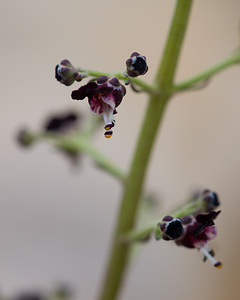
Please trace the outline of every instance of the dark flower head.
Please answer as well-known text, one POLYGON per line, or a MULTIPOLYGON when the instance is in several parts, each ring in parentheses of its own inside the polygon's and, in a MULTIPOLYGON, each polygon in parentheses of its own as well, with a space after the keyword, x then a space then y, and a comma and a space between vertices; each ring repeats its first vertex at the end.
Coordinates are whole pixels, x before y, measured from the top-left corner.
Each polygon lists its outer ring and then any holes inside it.
POLYGON ((187 215, 182 218, 174 218, 170 216, 165 216, 160 224, 160 231, 161 229, 163 239, 168 240, 172 240, 174 239, 177 245, 182 246, 189 248, 195 248, 199 250, 203 253, 204 257, 204 261, 208 258, 212 262, 214 266, 219 268, 223 265, 213 257, 214 252, 207 247, 207 242, 215 238, 217 234, 216 225, 215 227, 214 221, 220 212, 221 211, 212 211, 206 214, 187 215), (182 227, 177 223, 177 221, 181 223, 182 227))
POLYGON ((73 112, 70 112, 65 114, 59 115, 54 115, 49 118, 46 122, 44 126, 44 130, 47 132, 60 133, 64 133, 68 132, 73 129, 76 129, 79 119, 79 115, 73 112))
POLYGON ((55 77, 58 81, 67 86, 68 86, 72 85, 75 80, 77 81, 81 81, 83 79, 83 75, 79 72, 77 70, 67 59, 63 59, 55 68, 55 77))
POLYGON ((131 55, 131 57, 126 61, 126 65, 127 73, 130 77, 136 77, 142 75, 144 75, 148 70, 147 62, 146 61, 146 57, 141 55, 138 53, 137 52, 133 52, 131 55))
POLYGON ((106 76, 99 76, 96 81, 91 81, 87 84, 72 92, 72 99, 77 100, 82 100, 87 96, 91 111, 97 114, 103 114, 105 124, 105 128, 106 132, 104 134, 106 138, 110 138, 113 133, 111 129, 115 126, 115 122, 112 115, 117 113, 116 109, 120 104, 122 100, 124 95, 126 94, 126 90, 124 86, 120 84, 117 78, 109 78, 106 76))

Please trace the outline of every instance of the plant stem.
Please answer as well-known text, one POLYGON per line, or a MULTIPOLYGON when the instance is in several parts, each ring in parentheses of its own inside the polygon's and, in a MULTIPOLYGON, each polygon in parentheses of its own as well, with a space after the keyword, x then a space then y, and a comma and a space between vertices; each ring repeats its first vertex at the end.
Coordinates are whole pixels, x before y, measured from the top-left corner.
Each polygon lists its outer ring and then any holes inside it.
MULTIPOLYGON (((110 77, 115 77, 119 79, 120 80, 125 80, 129 77, 126 77, 125 72, 119 72, 109 73, 92 70, 77 69, 78 71, 89 76, 98 77, 102 75, 104 75, 110 77)), ((152 94, 158 94, 159 92, 159 90, 153 85, 149 84, 146 82, 138 78, 133 78, 131 77, 130 79, 132 83, 133 83, 139 87, 143 89, 142 90, 151 95, 152 94)))
POLYGON ((212 76, 229 67, 235 64, 240 63, 240 50, 237 51, 237 52, 233 54, 225 60, 214 66, 187 80, 179 83, 174 86, 174 91, 180 91, 188 89, 190 89, 196 84, 200 82, 208 79, 212 76))
POLYGON ((99 167, 115 177, 119 179, 123 182, 127 181, 126 180, 126 174, 120 169, 111 162, 107 157, 102 154, 91 145, 89 141, 85 136, 81 136, 81 134, 75 134, 71 136, 67 137, 56 135, 49 134, 45 134, 41 136, 47 138, 48 138, 54 141, 55 145, 60 148, 64 150, 71 151, 71 152, 78 151, 82 152, 90 156, 96 163, 99 167))
POLYGON ((129 245, 120 242, 120 238, 125 234, 134 228, 135 221, 140 197, 143 189, 144 181, 151 152, 165 109, 168 100, 171 94, 174 76, 186 28, 192 2, 192 0, 178 0, 177 3, 161 64, 155 80, 155 85, 161 92, 161 96, 151 95, 142 128, 135 151, 135 153, 128 179, 123 195, 116 228, 113 240, 112 249, 106 273, 106 277, 100 299, 103 300, 112 300, 116 297, 123 279, 124 272, 127 266, 129 251, 129 245))

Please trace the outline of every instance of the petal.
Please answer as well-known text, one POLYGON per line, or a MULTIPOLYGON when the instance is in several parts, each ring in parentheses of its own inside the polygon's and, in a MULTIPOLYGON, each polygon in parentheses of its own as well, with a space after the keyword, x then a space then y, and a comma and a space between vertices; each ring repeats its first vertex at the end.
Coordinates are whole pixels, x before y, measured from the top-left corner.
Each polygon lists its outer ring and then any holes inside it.
POLYGON ((206 228, 205 228, 204 232, 208 240, 214 239, 216 237, 217 233, 217 231, 216 226, 210 226, 206 228))
POLYGON ((101 114, 103 112, 102 108, 102 104, 101 101, 99 101, 94 95, 90 100, 89 98, 89 102, 91 111, 97 114, 101 114))
POLYGON ((96 87, 97 89, 97 84, 94 82, 89 82, 88 84, 81 87, 77 90, 74 90, 71 95, 72 99, 77 100, 82 100, 86 97, 92 98, 95 92, 96 87))
POLYGON ((113 113, 114 111, 112 107, 104 102, 102 104, 102 110, 104 121, 106 125, 112 124, 113 120, 113 113))
POLYGON ((116 106, 115 99, 111 93, 110 93, 105 96, 101 96, 102 101, 106 104, 111 107, 112 110, 115 110, 116 106))
POLYGON ((216 237, 217 233, 216 226, 209 226, 205 228, 198 236, 194 238, 192 242, 195 248, 199 248, 198 249, 202 247, 210 240, 214 239, 216 237))

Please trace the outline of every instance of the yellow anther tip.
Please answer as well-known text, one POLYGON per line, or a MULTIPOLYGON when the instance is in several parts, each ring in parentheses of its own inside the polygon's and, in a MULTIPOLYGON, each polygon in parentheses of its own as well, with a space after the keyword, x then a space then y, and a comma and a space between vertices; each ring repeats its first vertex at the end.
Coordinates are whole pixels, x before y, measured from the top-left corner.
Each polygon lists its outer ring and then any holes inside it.
POLYGON ((219 262, 215 264, 215 267, 220 269, 221 267, 222 269, 223 264, 220 262, 219 262))
POLYGON ((107 138, 111 138, 113 134, 113 132, 112 131, 108 131, 104 133, 104 136, 107 138))

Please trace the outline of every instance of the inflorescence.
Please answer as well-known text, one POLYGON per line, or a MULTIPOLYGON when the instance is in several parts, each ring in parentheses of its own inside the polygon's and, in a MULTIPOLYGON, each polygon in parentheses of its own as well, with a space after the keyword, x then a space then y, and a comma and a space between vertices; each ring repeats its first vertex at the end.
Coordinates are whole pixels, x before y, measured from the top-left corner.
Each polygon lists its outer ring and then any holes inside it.
POLYGON ((203 191, 203 202, 204 200, 206 205, 203 212, 199 212, 195 214, 186 215, 180 218, 178 217, 174 218, 174 217, 168 215, 164 217, 159 225, 163 239, 168 241, 173 239, 178 246, 183 246, 189 248, 193 248, 197 249, 202 252, 204 262, 208 259, 215 267, 220 268, 222 267, 222 263, 216 260, 214 256, 215 254, 213 250, 208 248, 207 242, 216 237, 217 233, 216 227, 214 221, 220 213, 220 210, 216 211, 213 210, 209 211, 209 207, 215 208, 219 205, 219 201, 216 193, 208 191, 203 191))
MULTIPOLYGON (((105 122, 105 131, 104 136, 109 139, 113 134, 112 128, 115 126, 115 121, 112 116, 117 113, 116 109, 120 104, 126 93, 126 89, 123 84, 121 84, 118 78, 109 76, 102 75, 92 79, 85 85, 81 86, 78 90, 74 90, 71 95, 73 100, 83 100, 84 98, 88 98, 88 102, 90 106, 91 111, 96 114, 102 114, 105 122)), ((84 78, 89 76, 87 71, 75 67, 67 60, 65 59, 55 67, 55 77, 58 81, 67 86, 72 85, 75 81, 79 82, 84 78)), ((126 71, 123 72, 121 78, 124 82, 126 84, 130 82, 132 77, 143 75, 147 72, 148 68, 145 55, 143 56, 136 52, 133 52, 130 58, 126 62, 126 71)))

